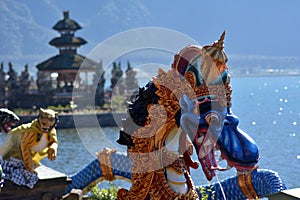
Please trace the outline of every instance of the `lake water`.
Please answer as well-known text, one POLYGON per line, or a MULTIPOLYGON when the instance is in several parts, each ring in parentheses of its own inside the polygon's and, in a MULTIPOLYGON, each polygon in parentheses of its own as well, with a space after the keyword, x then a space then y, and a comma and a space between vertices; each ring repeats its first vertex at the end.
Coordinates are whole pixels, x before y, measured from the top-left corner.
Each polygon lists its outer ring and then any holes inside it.
MULTIPOLYGON (((293 77, 235 77, 231 78, 231 83, 233 90, 233 100, 232 111, 239 117, 240 121, 239 127, 256 140, 260 150, 261 159, 259 163, 260 168, 265 169, 271 169, 277 171, 284 181, 288 188, 293 188, 300 187, 300 77, 293 77)), ((51 162, 44 159, 44 164, 67 174, 73 174, 81 169, 95 158, 95 152, 100 150, 105 147, 115 148, 125 152, 125 148, 120 146, 115 142, 118 137, 118 127, 106 128, 95 127, 97 128, 69 129, 62 129, 58 130, 59 150, 57 160, 51 162)), ((201 169, 191 171, 196 185, 208 184, 201 169)), ((235 174, 235 170, 232 169, 226 172, 219 172, 220 180, 235 174)), ((128 183, 119 182, 126 187, 128 183)))

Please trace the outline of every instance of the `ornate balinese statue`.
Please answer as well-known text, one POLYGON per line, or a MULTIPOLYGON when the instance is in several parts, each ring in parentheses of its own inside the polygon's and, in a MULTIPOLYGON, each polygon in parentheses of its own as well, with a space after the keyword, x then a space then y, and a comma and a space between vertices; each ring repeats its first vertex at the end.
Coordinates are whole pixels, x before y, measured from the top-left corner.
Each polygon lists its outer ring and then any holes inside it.
POLYGON ((206 194, 206 199, 257 199, 279 191, 286 188, 278 175, 271 170, 258 170, 259 152, 257 144, 250 136, 238 127, 239 120, 231 110, 231 97, 232 91, 227 63, 228 59, 224 51, 225 31, 218 40, 211 44, 203 47, 189 45, 176 54, 170 70, 166 72, 160 68, 157 75, 144 87, 139 89, 136 96, 128 104, 128 117, 123 119, 118 143, 127 146, 127 155, 107 148, 98 153, 98 159, 93 161, 81 171, 71 177, 72 181, 65 192, 69 192, 73 188, 81 189, 99 178, 103 178, 107 180, 113 180, 120 177, 129 179, 133 183, 129 189, 122 188, 118 190, 118 200, 146 200, 150 199, 171 200, 203 199, 206 194), (208 181, 216 176, 216 171, 224 171, 232 167, 237 170, 237 175, 221 182, 210 186, 195 186, 190 173, 191 168, 197 169, 200 165, 208 181), (221 157, 227 161, 228 167, 220 167, 216 158, 216 150, 220 151, 221 157), (192 160, 192 154, 198 158, 199 163, 192 160))

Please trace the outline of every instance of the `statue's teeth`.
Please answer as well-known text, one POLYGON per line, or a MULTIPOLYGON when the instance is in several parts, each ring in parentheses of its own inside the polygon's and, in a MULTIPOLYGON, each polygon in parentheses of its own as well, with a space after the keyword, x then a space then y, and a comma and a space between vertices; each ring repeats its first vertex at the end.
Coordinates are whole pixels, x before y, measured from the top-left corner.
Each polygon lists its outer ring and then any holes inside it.
POLYGON ((203 140, 204 140, 204 136, 202 136, 198 138, 197 142, 200 144, 202 144, 203 140))
POLYGON ((213 143, 208 139, 204 144, 204 146, 211 146, 213 143))

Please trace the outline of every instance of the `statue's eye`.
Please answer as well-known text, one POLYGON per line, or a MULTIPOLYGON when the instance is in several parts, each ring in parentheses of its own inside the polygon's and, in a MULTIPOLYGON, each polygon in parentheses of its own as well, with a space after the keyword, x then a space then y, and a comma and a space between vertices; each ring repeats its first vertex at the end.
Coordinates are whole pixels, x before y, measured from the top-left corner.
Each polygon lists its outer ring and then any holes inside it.
POLYGON ((209 113, 209 114, 205 116, 205 121, 210 125, 214 126, 218 126, 220 124, 220 120, 219 116, 215 113, 209 113))

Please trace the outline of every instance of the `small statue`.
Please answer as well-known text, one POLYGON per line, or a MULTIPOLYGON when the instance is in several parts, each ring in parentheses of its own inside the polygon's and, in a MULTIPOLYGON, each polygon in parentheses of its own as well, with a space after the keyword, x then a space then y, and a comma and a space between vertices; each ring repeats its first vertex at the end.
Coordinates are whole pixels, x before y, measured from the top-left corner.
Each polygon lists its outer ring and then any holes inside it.
MULTIPOLYGON (((11 130, 11 126, 15 125, 19 120, 19 117, 13 112, 12 111, 5 108, 0 108, 0 133, 3 129, 3 131, 7 133, 7 132, 11 130)), ((3 170, 1 164, 0 165, 0 192, 3 187, 4 181, 3 170)))
POLYGON ((34 172, 36 166, 40 165, 40 161, 45 157, 48 156, 48 159, 52 161, 56 159, 58 143, 55 126, 57 122, 58 118, 58 113, 50 109, 41 109, 38 118, 27 124, 23 124, 11 130, 7 135, 0 149, 0 155, 4 160, 8 160, 11 158, 15 158, 23 161, 26 169, 31 172, 34 172))
POLYGON ((17 122, 19 122, 20 119, 19 118, 14 112, 8 109, 4 108, 0 108, 0 132, 3 131, 6 133, 7 133, 11 130, 12 126, 15 126, 17 122))

